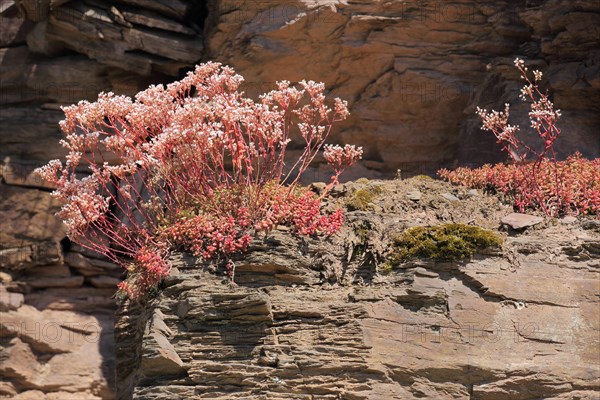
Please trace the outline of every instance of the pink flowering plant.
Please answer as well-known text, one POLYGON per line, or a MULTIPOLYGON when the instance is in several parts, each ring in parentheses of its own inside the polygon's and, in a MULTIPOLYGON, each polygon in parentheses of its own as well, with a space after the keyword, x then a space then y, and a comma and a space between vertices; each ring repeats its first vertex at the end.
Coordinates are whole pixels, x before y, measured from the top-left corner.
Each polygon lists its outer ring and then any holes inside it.
POLYGON ((488 164, 476 169, 460 168, 453 171, 442 169, 437 173, 451 182, 477 188, 487 188, 502 193, 513 201, 516 208, 521 212, 530 209, 541 209, 546 215, 553 216, 570 213, 577 214, 598 214, 600 210, 600 159, 586 160, 578 153, 571 156, 564 161, 558 161, 553 145, 561 133, 556 124, 561 116, 560 110, 555 109, 547 94, 540 90, 539 85, 542 79, 542 72, 534 70, 532 80, 522 59, 517 58, 514 62, 522 77, 526 82, 519 95, 522 100, 531 102, 529 117, 538 145, 529 145, 536 140, 523 141, 518 135, 519 126, 509 124, 509 105, 505 103, 505 110, 501 112, 477 108, 477 113, 482 119, 482 129, 492 132, 504 151, 508 153, 513 163, 509 165, 499 164, 492 166, 488 164))
POLYGON ((529 208, 537 208, 538 200, 537 188, 542 193, 545 206, 547 210, 556 210, 563 214, 586 215, 600 215, 600 158, 590 160, 583 158, 580 153, 575 153, 565 160, 554 163, 549 159, 543 159, 537 172, 537 179, 538 187, 523 185, 530 180, 531 165, 504 164, 500 163, 494 165, 486 164, 479 168, 474 169, 463 167, 451 171, 442 169, 438 173, 443 177, 454 183, 485 190, 491 190, 504 196, 508 200, 514 202, 517 209, 522 212, 529 208), (557 181, 561 187, 555 187, 557 181), (558 181, 555 177, 558 172, 558 181))
POLYGON ((123 265, 128 270, 128 278, 118 287, 131 298, 140 298, 169 274, 171 267, 166 257, 172 250, 186 250, 207 260, 225 261, 232 280, 234 271, 231 255, 245 251, 256 233, 269 231, 280 225, 286 225, 302 235, 331 235, 340 229, 343 219, 341 209, 328 214, 322 212, 321 202, 344 170, 362 157, 362 149, 353 146, 325 145, 326 140, 334 124, 348 116, 347 103, 336 98, 331 106, 326 103, 323 83, 301 81, 299 89, 286 81, 278 82, 278 88, 261 96, 257 103, 238 90, 243 79, 230 68, 216 63, 207 63, 198 66, 183 79, 167 85, 152 86, 131 98, 102 92, 94 103, 83 101, 63 109, 66 118, 59 123, 66 137, 61 143, 68 151, 65 164, 55 159, 37 171, 42 177, 56 185, 54 193, 64 204, 58 215, 65 221, 70 239, 123 265), (334 172, 324 193, 319 196, 299 184, 299 179, 321 149, 334 172), (305 145, 302 153, 292 165, 286 165, 285 154, 293 129, 299 133, 305 145))

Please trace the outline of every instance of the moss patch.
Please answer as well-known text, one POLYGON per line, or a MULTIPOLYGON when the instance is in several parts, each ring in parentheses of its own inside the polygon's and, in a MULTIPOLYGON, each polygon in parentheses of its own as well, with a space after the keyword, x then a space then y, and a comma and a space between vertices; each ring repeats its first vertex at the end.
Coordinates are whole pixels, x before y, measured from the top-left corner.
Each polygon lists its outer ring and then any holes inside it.
POLYGON ((368 209, 370 205, 376 197, 383 193, 382 187, 378 185, 371 185, 361 189, 356 190, 347 201, 346 204, 347 208, 351 211, 358 210, 364 211, 368 209))
POLYGON ((498 248, 502 245, 503 239, 494 232, 477 227, 461 224, 445 224, 429 227, 418 226, 408 229, 393 239, 392 247, 393 251, 388 264, 397 265, 412 258, 426 258, 438 261, 450 261, 470 258, 476 252, 492 247, 498 248))

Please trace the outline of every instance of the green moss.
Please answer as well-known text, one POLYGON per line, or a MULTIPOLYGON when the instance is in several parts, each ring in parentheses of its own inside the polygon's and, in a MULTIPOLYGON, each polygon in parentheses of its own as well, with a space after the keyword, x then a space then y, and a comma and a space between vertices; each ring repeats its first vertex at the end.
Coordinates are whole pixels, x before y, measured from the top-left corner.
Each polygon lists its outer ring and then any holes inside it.
POLYGON ((414 258, 426 258, 438 261, 450 261, 470 258, 476 252, 492 247, 501 247, 503 239, 495 233, 478 227, 461 224, 444 224, 431 227, 425 227, 419 226, 408 229, 393 239, 392 247, 393 251, 389 261, 393 266, 414 258))
POLYGON ((355 232, 359 238, 361 244, 362 244, 366 243, 368 235, 368 229, 363 225, 354 230, 356 231, 355 232))
POLYGON ((362 177, 358 179, 357 178, 356 183, 362 184, 366 184, 369 183, 369 179, 362 177))
POLYGON ((377 185, 372 185, 355 191, 346 203, 346 205, 350 211, 359 210, 365 211, 377 196, 383 193, 382 187, 377 185))
POLYGON ((382 274, 389 274, 394 271, 393 270, 394 265, 391 262, 387 261, 378 266, 378 272, 382 274))

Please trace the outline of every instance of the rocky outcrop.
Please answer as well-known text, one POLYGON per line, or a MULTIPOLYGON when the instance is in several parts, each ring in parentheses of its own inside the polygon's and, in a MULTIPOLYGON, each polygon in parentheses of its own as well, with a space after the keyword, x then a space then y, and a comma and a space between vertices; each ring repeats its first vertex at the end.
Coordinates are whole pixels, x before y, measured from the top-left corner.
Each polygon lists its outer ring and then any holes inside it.
MULTIPOLYGON (((599 99, 598 72, 599 65, 598 28, 600 21, 600 6, 594 1, 571 2, 562 0, 537 1, 524 3, 488 1, 464 1, 444 2, 427 0, 410 2, 396 1, 289 1, 249 4, 245 2, 216 2, 218 13, 212 14, 206 39, 206 51, 209 57, 231 64, 249 80, 249 91, 259 92, 271 86, 273 81, 309 79, 324 81, 334 94, 349 100, 353 115, 338 135, 340 141, 366 145, 365 167, 389 173, 399 168, 406 172, 432 172, 442 163, 475 164, 499 158, 499 154, 491 134, 480 132, 478 117, 474 115, 476 106, 502 108, 505 102, 516 104, 521 82, 511 62, 518 56, 547 73, 548 85, 557 106, 563 110, 564 139, 558 144, 562 152, 569 153, 578 149, 591 157, 600 153, 600 133, 595 105, 599 99)), ((525 109, 521 106, 514 116, 523 128, 529 128, 525 109)))
MULTIPOLYGON (((115 303, 112 297, 122 274, 121 268, 102 260, 87 256, 85 250, 69 245, 61 222, 53 215, 60 207, 47 191, 10 185, 0 184, 0 240, 2 244, 0 248, 0 372, 3 377, 0 387, 0 397, 19 399, 85 400, 114 398, 114 348, 113 331, 115 303)), ((34 184, 35 180, 25 173, 6 169, 4 175, 10 183, 34 184)))
MULTIPOLYGON (((596 222, 545 221, 539 226, 503 232, 506 242, 502 252, 489 252, 462 263, 435 263, 427 260, 409 261, 387 271, 385 244, 402 227, 425 223, 480 221, 489 228, 500 229, 500 216, 509 213, 492 198, 467 191, 453 191, 457 200, 449 201, 442 195, 452 189, 445 185, 411 180, 381 184, 384 193, 365 210, 350 212, 344 233, 330 241, 301 240, 279 230, 255 245, 247 256, 237 261, 235 285, 231 284, 220 269, 180 254, 173 255, 174 270, 158 296, 145 305, 124 304, 119 311, 116 334, 118 399, 240 398, 271 399, 535 399, 596 399, 600 388, 600 374, 598 330, 600 233, 596 222), (425 194, 418 201, 405 197, 416 188, 425 194), (423 213, 424 206, 433 204, 438 206, 423 213)), ((357 187, 348 184, 344 189, 350 196, 357 187)))
MULTIPOLYGON (((2 97, 0 144, 2 156, 21 161, 43 161, 61 154, 56 141, 60 135, 55 124, 62 116, 57 106, 95 97, 100 90, 132 95, 149 84, 171 81, 200 61, 214 60, 229 64, 247 79, 244 89, 253 97, 272 88, 275 80, 311 79, 325 82, 333 95, 348 99, 353 116, 336 133, 334 140, 366 146, 364 169, 356 169, 354 175, 393 175, 398 168, 407 173, 432 172, 441 165, 476 164, 502 158, 491 136, 479 131, 479 120, 474 114, 476 105, 499 108, 506 102, 516 105, 520 82, 511 61, 518 55, 547 74, 546 82, 556 106, 563 110, 563 137, 557 145, 562 155, 578 150, 591 157, 600 155, 597 104, 600 99, 600 53, 597 45, 600 8, 596 0, 551 0, 522 3, 466 0, 447 2, 425 0, 416 2, 388 1, 277 1, 265 2, 180 0, 172 1, 126 0, 116 3, 99 0, 45 1, 22 0, 3 2, 0 48, 2 97)), ((513 114, 519 124, 527 129, 526 107, 517 107, 513 114)), ((314 178, 319 181, 320 171, 315 168, 314 178)))
MULTIPOLYGON (((401 168, 403 177, 431 171, 444 164, 477 164, 501 157, 491 136, 481 133, 473 113, 476 105, 499 108, 504 102, 515 103, 519 81, 510 63, 518 55, 544 71, 555 104, 563 110, 563 137, 557 145, 563 154, 578 149, 587 156, 599 156, 599 66, 598 33, 600 6, 596 0, 555 0, 519 2, 477 1, 320 1, 304 0, 257 2, 230 0, 122 0, 116 3, 102 0, 6 0, 0 4, 0 251, 2 315, 10 315, 11 321, 46 321, 74 340, 59 348, 39 344, 20 328, 2 327, 0 369, 8 379, 0 384, 0 394, 20 398, 61 398, 80 396, 110 398, 112 350, 110 341, 112 294, 121 271, 66 241, 63 229, 53 214, 59 206, 47 194, 51 187, 31 173, 35 167, 65 155, 57 122, 63 117, 59 106, 96 98, 100 90, 132 95, 152 83, 165 83, 180 77, 197 62, 214 60, 229 64, 246 77, 245 89, 252 98, 270 89, 276 79, 325 81, 332 94, 349 100, 353 117, 336 131, 333 140, 365 146, 365 161, 346 176, 392 176, 401 168), (101 341, 89 346, 93 333, 67 329, 64 320, 86 325, 92 317, 102 329, 101 341), (63 365, 77 366, 79 381, 63 365), (93 360, 87 365, 77 364, 84 353, 93 360), (37 371, 34 375, 24 366, 30 361, 37 371)), ((286 269, 272 266, 259 276, 288 275, 304 285, 320 278, 308 269, 297 277, 286 269)), ((449 218, 444 203, 450 200, 420 192, 411 194, 411 202, 434 201, 437 217, 449 218)), ((189 361, 166 348, 159 369, 178 371, 189 361)), ((305 178, 312 181, 325 179, 317 166, 305 178)), ((519 123, 527 128, 524 109, 513 112, 519 123)), ((341 265, 323 274, 336 277, 341 265)), ((425 213, 414 218, 427 222, 432 218, 425 213)), ((165 342, 156 335, 157 350, 165 342)), ((487 219, 472 209, 484 225, 487 219)), ((367 268, 358 275, 370 276, 367 268)))
POLYGON ((101 90, 131 95, 151 84, 171 80, 184 68, 188 68, 201 58, 203 43, 200 35, 203 11, 196 3, 175 1, 126 1, 114 6, 105 2, 83 1, 23 1, 3 1, 0 10, 0 202, 0 313, 0 372, 4 380, 0 384, 0 396, 21 399, 110 399, 114 397, 114 383, 113 296, 123 270, 70 243, 66 238, 63 224, 53 215, 61 206, 48 194, 52 187, 33 174, 33 170, 50 159, 63 157, 65 153, 58 142, 62 137, 57 123, 63 117, 59 107, 84 99, 93 100, 101 90), (194 14, 200 20, 189 19, 194 14))

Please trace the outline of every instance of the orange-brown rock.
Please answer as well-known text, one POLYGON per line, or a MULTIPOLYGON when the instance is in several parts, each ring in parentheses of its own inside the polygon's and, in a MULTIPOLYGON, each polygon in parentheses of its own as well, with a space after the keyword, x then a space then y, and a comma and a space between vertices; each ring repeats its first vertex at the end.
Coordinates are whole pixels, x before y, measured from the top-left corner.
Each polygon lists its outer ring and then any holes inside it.
POLYGON ((600 153, 599 114, 593 111, 600 95, 598 88, 600 6, 594 1, 572 3, 561 1, 543 1, 525 6, 507 3, 462 1, 452 3, 428 0, 416 2, 390 1, 356 2, 319 1, 243 2, 218 2, 216 15, 212 13, 206 43, 209 57, 231 64, 240 73, 248 78, 247 87, 250 93, 259 93, 272 86, 274 81, 310 79, 325 82, 333 93, 350 101, 352 116, 336 137, 342 141, 366 146, 365 165, 390 173, 399 168, 408 173, 432 172, 441 164, 473 164, 498 159, 499 152, 491 134, 479 131, 480 121, 474 113, 477 106, 500 109, 506 101, 518 107, 514 112, 515 121, 528 130, 527 107, 518 106, 518 90, 521 83, 511 63, 517 55, 546 73, 549 88, 557 107, 563 110, 563 137, 557 145, 563 154, 579 150, 592 157, 600 153))
MULTIPOLYGON (((511 211, 491 196, 469 194, 468 189, 453 189, 457 202, 440 196, 452 188, 436 181, 416 180, 369 183, 382 187, 384 193, 363 210, 348 212, 345 231, 331 240, 298 239, 283 231, 276 231, 267 239, 254 244, 249 254, 237 260, 235 286, 223 275, 224 271, 185 255, 173 254, 174 270, 158 295, 144 307, 127 303, 119 310, 116 331, 118 397, 143 400, 163 398, 352 399, 567 399, 571 398, 594 399, 600 389, 599 339, 600 235, 577 221, 569 226, 544 222, 523 231, 502 231, 500 219, 511 211), (450 220, 459 223, 477 221, 506 238, 503 250, 481 254, 461 262, 408 261, 386 269, 386 243, 406 226, 441 223, 450 220), (415 187, 425 194, 417 201, 405 197, 415 187), (423 203, 434 207, 423 213, 423 203), (148 366, 164 366, 162 372, 148 366)), ((341 189, 349 195, 364 186, 352 183, 341 189)))
POLYGON ((600 8, 596 0, 569 1, 551 0, 525 4, 465 0, 449 3, 436 0, 352 2, 295 0, 260 2, 225 0, 207 2, 127 0, 116 4, 98 0, 40 1, 19 0, 2 6, 3 35, 0 41, 2 96, 0 156, 12 155, 25 160, 45 160, 57 155, 56 146, 36 141, 59 137, 55 123, 61 118, 56 106, 93 98, 100 90, 132 94, 150 84, 171 81, 200 61, 215 60, 231 65, 246 78, 245 90, 253 97, 272 88, 275 81, 311 79, 325 82, 333 94, 349 100, 353 116, 336 131, 333 139, 365 146, 364 169, 356 169, 354 175, 393 175, 399 168, 406 174, 435 171, 440 165, 475 164, 503 158, 490 134, 480 131, 475 106, 500 109, 505 102, 513 104, 515 122, 528 129, 527 106, 518 106, 517 94, 521 83, 511 61, 519 55, 531 66, 543 70, 553 101, 563 112, 563 136, 556 145, 562 155, 578 150, 588 156, 600 155, 600 121, 595 106, 600 99, 600 75, 598 39, 600 8))
MULTIPOLYGON (((600 4, 596 0, 527 2, 271 0, 265 3, 239 0, 3 0, 0 5, 0 312, 26 316, 34 306, 41 324, 63 311, 64 319, 99 318, 105 333, 94 348, 70 347, 54 361, 54 353, 39 353, 40 345, 13 331, 0 338, 0 395, 16 399, 111 399, 113 357, 110 314, 114 308, 112 285, 121 277, 122 269, 65 240, 64 229, 53 215, 60 206, 48 195, 52 187, 31 173, 50 159, 65 157, 58 125, 61 105, 94 99, 100 90, 132 95, 150 84, 165 83, 180 77, 198 61, 216 60, 233 66, 246 77, 244 88, 252 98, 272 87, 275 80, 324 80, 332 94, 347 99, 351 105, 352 119, 335 130, 333 140, 365 146, 365 160, 345 177, 394 175, 401 169, 400 177, 434 170, 442 164, 478 164, 503 158, 490 135, 480 131, 475 106, 500 108, 506 101, 514 105, 520 82, 511 65, 515 55, 543 70, 554 103, 563 110, 562 135, 557 148, 564 154, 579 149, 587 156, 598 156, 600 152, 598 103, 600 85, 599 51, 600 4), (95 361, 82 365, 88 350, 95 361), (77 366, 77 380, 67 366, 77 366), (51 365, 51 377, 40 366, 51 365)), ((547 394, 548 398, 594 398, 587 381, 574 368, 570 383, 526 365, 534 375, 508 375, 509 367, 493 370, 497 380, 486 381, 489 365, 474 368, 483 378, 472 388, 472 398, 508 398, 523 389, 547 394)), ((321 274, 313 271, 309 259, 299 267, 295 248, 285 262, 267 247, 256 250, 280 261, 239 266, 240 277, 255 285, 271 285, 283 279, 302 287, 332 280, 344 271, 344 263, 333 261, 321 274)), ((401 388, 414 396, 442 398, 444 395, 460 398, 469 388, 464 378, 456 378, 462 367, 424 369, 415 363, 415 381, 401 388), (434 376, 451 376, 452 382, 434 376)), ((410 190, 402 194, 414 206, 434 205, 434 213, 421 211, 411 217, 417 224, 453 220, 445 194, 457 195, 448 189, 433 196, 422 188, 407 197, 410 190)), ((145 370, 181 374, 191 361, 156 337, 145 370)), ((307 338, 297 354, 268 350, 256 358, 257 366, 273 368, 275 360, 296 373, 294 365, 324 368, 310 363, 324 354, 311 355, 307 338)), ((559 250, 579 265, 586 281, 589 273, 597 272, 598 245, 595 238, 578 239, 559 250)), ((365 297, 389 311, 385 302, 406 301, 414 295, 433 309, 444 302, 429 291, 390 295, 352 293, 350 302, 364 311, 365 297)), ((539 279, 561 295, 557 297, 563 306, 557 313, 557 321, 570 327, 566 312, 581 313, 586 319, 590 307, 570 308, 575 296, 552 280, 539 279)), ((266 324, 270 317, 264 313, 276 303, 261 294, 240 292, 245 304, 266 324)), ((508 293, 513 275, 477 270, 476 277, 498 293, 508 293)), ((326 310, 307 297, 305 306, 310 309, 290 318, 294 321, 327 321, 326 310)), ((391 342, 383 336, 375 336, 381 343, 369 344, 366 338, 355 353, 340 358, 349 364, 352 357, 372 357, 365 347, 378 348, 391 342)), ((555 345, 561 351, 577 351, 566 343, 547 343, 523 330, 532 349, 555 345)), ((465 221, 484 225, 499 221, 481 213, 473 203, 465 221)), ((448 291, 454 278, 447 282, 426 266, 414 269, 448 291)), ((360 379, 352 382, 357 392, 375 390, 388 396, 390 382, 361 387, 360 379)), ((559 305, 533 304, 539 324, 559 305)), ((544 240, 525 241, 521 252, 546 252, 544 240)), ((557 349, 544 347, 534 360, 547 359, 561 364, 557 349)), ((239 378, 206 363, 212 377, 222 377, 234 385, 239 378)), ((285 393, 286 385, 263 376, 262 387, 285 393)), ((534 272, 562 279, 555 268, 535 264, 534 272)), ((558 264, 573 287, 580 288, 573 268, 558 264)), ((476 294, 466 291, 470 302, 497 314, 504 309, 476 302, 476 294)), ((171 331, 167 316, 158 332, 170 341, 178 331, 171 331)), ((463 363, 475 344, 448 354, 463 363)), ((512 113, 522 127, 528 127, 526 106, 512 113)), ((594 223, 576 221, 564 229, 588 227, 587 232, 598 233, 594 223)), ((325 180, 323 171, 317 167, 306 174, 306 181, 325 180)), ((516 286, 522 292, 533 286, 533 276, 525 275, 516 286)), ((399 383, 407 371, 389 372, 386 379, 399 383)), ((228 352, 233 339, 227 338, 223 348, 218 335, 208 337, 228 352)), ((593 324, 573 334, 581 342, 593 324)), ((546 303, 548 294, 523 298, 546 303)), ((190 390, 177 380, 170 390, 190 390)), ((358 338, 340 335, 352 347, 358 338)), ((372 266, 365 267, 358 275, 368 277, 372 266)), ((482 344, 477 349, 501 353, 482 344)), ((360 314, 359 321, 378 321, 360 314)), ((450 202, 464 205, 466 196, 450 202)))
POLYGON ((2 176, 5 183, 0 184, 0 342, 0 373, 3 379, 0 389, 0 397, 20 399, 50 399, 54 400, 75 399, 112 399, 114 392, 113 367, 114 363, 112 311, 115 307, 113 296, 121 271, 105 261, 89 261, 79 253, 70 252, 63 225, 54 214, 61 206, 49 193, 46 184, 32 177, 32 164, 19 165, 10 162, 3 165, 2 176), (91 283, 81 271, 101 276, 91 283))

